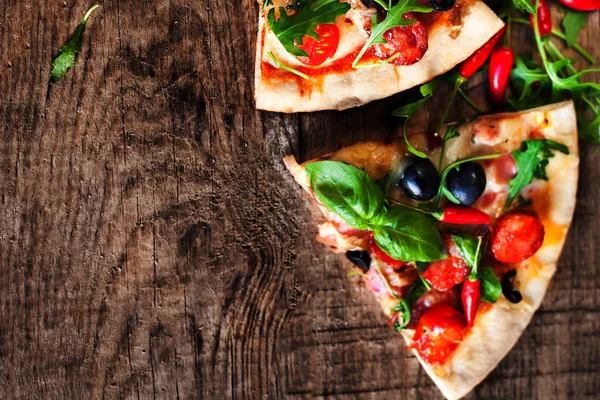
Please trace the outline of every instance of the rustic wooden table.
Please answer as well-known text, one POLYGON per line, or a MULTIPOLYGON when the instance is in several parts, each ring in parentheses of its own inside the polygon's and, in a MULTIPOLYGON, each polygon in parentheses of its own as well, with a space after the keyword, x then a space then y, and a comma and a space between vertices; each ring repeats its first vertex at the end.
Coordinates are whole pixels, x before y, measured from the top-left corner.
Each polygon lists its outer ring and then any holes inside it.
MULTIPOLYGON (((345 276, 350 267, 347 262, 314 242, 316 211, 284 168, 280 158, 291 153, 303 160, 360 140, 393 137, 399 122, 389 115, 401 95, 344 112, 285 115, 255 111, 253 101, 253 55, 258 8, 254 0, 104 0, 91 20, 75 69, 57 85, 48 87, 49 64, 91 3, 87 1, 52 1, 0 0, 0 128, 2 152, 0 159, 0 393, 1 399, 176 398, 337 398, 346 399, 441 398, 437 390, 395 332, 387 326, 377 304, 365 288, 345 276)), ((578 209, 560 267, 542 307, 512 352, 469 398, 570 399, 598 398, 600 390, 600 283, 598 241, 600 233, 600 156, 587 151, 582 157, 578 209)), ((600 13, 594 13, 580 40, 600 59, 600 13)), ((532 49, 532 38, 523 31, 514 42, 520 50, 532 49)), ((443 94, 432 101, 428 110, 435 110, 447 100, 443 94)), ((436 121, 437 111, 420 115, 425 124, 436 121)), ((454 117, 468 110, 459 100, 454 109, 454 117)))

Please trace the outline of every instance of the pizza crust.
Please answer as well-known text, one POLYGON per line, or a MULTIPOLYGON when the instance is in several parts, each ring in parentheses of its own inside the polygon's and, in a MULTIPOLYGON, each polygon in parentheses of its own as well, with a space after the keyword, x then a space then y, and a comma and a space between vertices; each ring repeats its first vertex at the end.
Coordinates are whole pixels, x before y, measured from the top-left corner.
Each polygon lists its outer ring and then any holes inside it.
MULTIPOLYGON (((468 57, 483 45, 503 26, 503 23, 482 1, 476 0, 464 16, 462 26, 456 36, 456 27, 449 27, 445 25, 436 26, 429 34, 429 48, 421 60, 411 66, 395 66, 390 64, 371 68, 360 68, 347 72, 327 75, 323 78, 318 78, 320 82, 307 81, 308 85, 315 85, 311 91, 302 90, 297 79, 292 79, 286 82, 271 83, 261 75, 261 66, 263 61, 269 62, 268 50, 264 44, 263 35, 267 34, 264 17, 260 15, 255 68, 255 92, 256 108, 264 110, 292 113, 331 109, 342 110, 362 105, 374 100, 384 98, 426 82, 436 76, 446 72, 468 57)), ((269 41, 269 45, 274 47, 274 52, 280 55, 282 46, 277 42, 269 41)))
MULTIPOLYGON (((459 399, 468 393, 492 371, 516 343, 542 301, 564 245, 575 209, 578 178, 579 156, 576 114, 573 103, 566 101, 518 113, 500 114, 482 117, 459 128, 461 135, 449 143, 444 164, 474 155, 489 154, 497 151, 508 152, 516 150, 522 141, 531 137, 552 139, 569 147, 569 155, 556 152, 546 168, 548 181, 535 181, 522 191, 525 196, 529 193, 540 192, 544 201, 540 209, 536 209, 536 200, 533 204, 544 225, 546 233, 543 245, 533 257, 518 264, 516 277, 523 300, 517 304, 510 303, 503 296, 486 311, 478 313, 473 327, 450 360, 443 367, 432 367, 426 363, 415 353, 423 367, 447 399, 459 399), (485 127, 494 125, 498 128, 498 135, 485 140, 486 136, 485 127)), ((285 157, 284 162, 297 181, 308 191, 308 180, 303 166, 297 164, 293 157, 285 157)), ((411 342, 414 331, 405 329, 402 333, 407 343, 411 342)), ((389 316, 389 307, 383 306, 384 312, 389 316)))

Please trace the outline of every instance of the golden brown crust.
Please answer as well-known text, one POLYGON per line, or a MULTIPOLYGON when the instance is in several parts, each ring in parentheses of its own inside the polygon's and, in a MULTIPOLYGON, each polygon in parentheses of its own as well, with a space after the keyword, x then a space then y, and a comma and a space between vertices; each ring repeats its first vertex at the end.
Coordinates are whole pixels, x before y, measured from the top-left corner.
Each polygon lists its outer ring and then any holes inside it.
POLYGON ((372 68, 354 69, 348 72, 336 73, 320 78, 315 90, 301 89, 300 84, 307 86, 315 84, 311 81, 301 82, 302 78, 281 82, 271 82, 262 76, 261 67, 263 61, 269 62, 267 51, 271 50, 282 57, 285 52, 276 40, 270 40, 264 22, 264 16, 260 16, 255 67, 255 97, 257 109, 290 113, 332 109, 341 110, 362 105, 371 101, 387 97, 428 81, 449 70, 469 56, 479 48, 503 26, 503 22, 481 1, 475 1, 462 19, 463 26, 459 29, 446 25, 436 26, 430 33, 428 50, 420 61, 410 66, 401 66, 385 65, 372 68))

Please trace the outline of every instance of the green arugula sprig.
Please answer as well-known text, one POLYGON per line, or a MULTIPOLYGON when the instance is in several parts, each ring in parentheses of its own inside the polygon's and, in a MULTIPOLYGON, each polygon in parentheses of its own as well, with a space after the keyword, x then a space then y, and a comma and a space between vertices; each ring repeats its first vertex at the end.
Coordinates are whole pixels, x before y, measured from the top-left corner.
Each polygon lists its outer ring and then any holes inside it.
POLYGON ((309 79, 310 77, 306 74, 291 67, 284 65, 278 58, 277 60, 276 56, 270 51, 267 53, 270 59, 274 62, 276 67, 296 75, 304 79, 309 79))
MULTIPOLYGON (((442 195, 445 195, 448 199, 457 204, 461 203, 455 198, 451 194, 445 187, 445 183, 448 173, 453 169, 458 169, 463 164, 468 162, 485 160, 498 158, 502 155, 501 153, 489 154, 491 155, 476 156, 459 160, 452 163, 445 167, 441 174, 440 179, 440 186, 437 194, 435 198, 435 204, 439 205, 442 195)), ((443 154, 440 155, 443 157, 443 154)))
POLYGON ((536 179, 548 180, 546 169, 550 158, 554 157, 552 150, 558 151, 564 154, 569 154, 568 148, 564 145, 551 140, 543 139, 534 139, 532 140, 525 140, 521 145, 519 149, 511 153, 516 163, 518 174, 509 181, 509 193, 505 209, 509 208, 513 201, 519 194, 523 188, 536 179))
POLYGON ((408 208, 399 206, 389 207, 382 190, 364 171, 344 163, 332 161, 322 161, 307 164, 305 168, 312 189, 317 199, 351 226, 360 230, 371 230, 378 246, 387 254, 395 259, 407 261, 419 261, 428 262, 442 259, 447 256, 442 252, 443 242, 432 220, 422 213, 408 208))
POLYGON ((496 302, 499 297, 502 290, 500 281, 492 269, 488 266, 480 264, 482 256, 485 252, 483 249, 483 238, 475 238, 467 233, 460 235, 451 235, 453 241, 454 241, 461 252, 466 265, 470 268, 470 271, 468 279, 472 280, 479 279, 481 291, 480 298, 481 300, 492 304, 496 302))
POLYGON ((97 4, 91 7, 86 13, 80 23, 76 28, 70 41, 66 44, 59 48, 60 54, 52 60, 51 64, 53 67, 50 73, 50 84, 53 85, 57 82, 64 76, 65 76, 69 69, 73 68, 76 54, 81 52, 83 35, 86 25, 88 19, 94 10, 100 6, 97 4))
POLYGON ((404 297, 398 300, 398 305, 392 309, 392 312, 402 313, 401 314, 402 323, 398 321, 394 323, 394 330, 399 331, 406 328, 410 321, 411 317, 411 313, 412 307, 417 300, 424 294, 427 288, 423 283, 423 281, 417 281, 414 285, 404 297))
POLYGON ((436 78, 429 82, 420 86, 419 90, 421 97, 417 100, 399 107, 392 111, 392 115, 402 118, 405 118, 402 129, 405 142, 410 153, 422 158, 427 158, 426 154, 414 148, 409 141, 406 134, 406 129, 408 121, 412 116, 433 94, 438 85, 439 80, 436 78))
POLYGON ((380 3, 387 11, 386 19, 378 23, 378 15, 374 14, 372 18, 372 29, 371 34, 353 62, 352 66, 356 67, 361 58, 362 58, 370 46, 377 44, 384 44, 388 42, 382 36, 391 28, 402 26, 408 26, 416 22, 415 20, 407 19, 403 19, 404 14, 411 12, 429 13, 434 9, 418 4, 416 0, 401 0, 395 5, 390 7, 391 1, 386 7, 385 3, 380 3))
POLYGON ((277 18, 275 9, 270 9, 267 18, 268 24, 271 29, 280 42, 289 53, 295 56, 308 56, 307 52, 299 48, 296 44, 302 45, 304 36, 306 35, 319 41, 319 37, 315 30, 318 25, 325 24, 334 23, 336 17, 343 15, 351 8, 350 4, 346 3, 341 3, 337 0, 317 0, 313 2, 305 2, 298 5, 298 13, 288 17, 285 8, 279 7, 279 18, 277 18))
POLYGON ((600 71, 600 69, 587 69, 577 72, 573 66, 574 60, 565 58, 556 48, 548 37, 542 38, 539 33, 537 12, 539 0, 536 0, 533 15, 534 26, 533 31, 537 47, 542 60, 542 64, 551 82, 551 101, 557 101, 566 98, 581 99, 585 108, 578 108, 578 114, 580 137, 590 143, 600 143, 600 132, 596 123, 600 118, 600 110, 598 98, 600 94, 600 84, 593 82, 582 82, 581 78, 586 74, 600 71), (591 120, 586 120, 585 115, 586 109, 592 112, 595 117, 591 120))

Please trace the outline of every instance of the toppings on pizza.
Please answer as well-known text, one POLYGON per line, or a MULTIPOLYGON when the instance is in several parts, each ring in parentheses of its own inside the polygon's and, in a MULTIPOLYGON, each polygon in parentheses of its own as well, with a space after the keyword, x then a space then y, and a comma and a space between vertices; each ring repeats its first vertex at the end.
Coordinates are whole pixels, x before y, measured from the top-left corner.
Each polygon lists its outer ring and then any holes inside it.
POLYGON ((453 308, 445 304, 436 304, 422 315, 415 329, 415 333, 410 348, 416 350, 420 357, 429 364, 436 365, 444 364, 446 361, 455 351, 464 338, 466 331, 466 325, 464 316, 453 308))
POLYGON ((430 264, 422 275, 431 285, 435 289, 441 291, 446 291, 463 282, 467 276, 468 270, 460 250, 449 233, 443 234, 444 243, 448 251, 448 256, 444 259, 435 261, 430 264))
POLYGON ((321 24, 316 27, 315 31, 318 36, 318 39, 305 35, 302 41, 302 45, 296 45, 307 53, 306 57, 301 56, 297 58, 304 64, 313 66, 320 65, 335 54, 340 40, 340 35, 339 30, 335 24, 321 24))
POLYGON ((555 262, 556 258, 549 258, 557 244, 562 245, 566 232, 564 213, 550 210, 563 193, 552 180, 562 168, 570 174, 577 159, 577 146, 573 140, 575 121, 572 105, 564 103, 529 113, 488 116, 453 126, 440 149, 422 133, 410 138, 424 157, 413 155, 403 137, 388 143, 369 142, 348 147, 322 159, 299 166, 293 159, 286 159, 286 164, 295 177, 313 197, 326 217, 320 232, 327 226, 328 243, 338 251, 345 251, 348 259, 358 268, 354 273, 360 275, 382 305, 391 326, 402 333, 425 364, 439 368, 450 363, 465 341, 477 330, 499 300, 503 310, 508 305, 532 301, 527 279, 532 279, 545 264, 555 262), (551 126, 564 129, 559 121, 569 114, 570 137, 552 133, 551 126), (552 230, 552 239, 545 240, 547 230, 552 230))
POLYGON ((544 227, 538 217, 534 215, 522 212, 513 212, 502 216, 496 221, 492 227, 491 240, 491 246, 494 256, 498 261, 506 263, 517 263, 527 259, 536 253, 541 246, 542 246, 545 232, 544 227))
POLYGON ((402 16, 404 20, 414 21, 411 25, 394 27, 386 31, 383 35, 384 43, 376 44, 372 47, 373 54, 378 58, 382 60, 386 60, 390 63, 396 65, 411 65, 419 61, 428 49, 428 34, 424 24, 414 19, 413 13, 407 13, 402 16))

